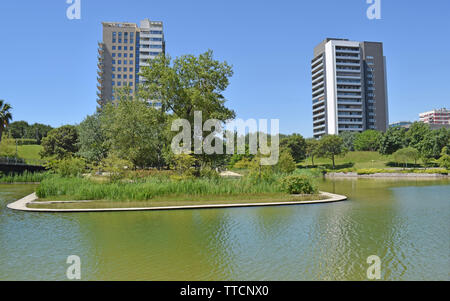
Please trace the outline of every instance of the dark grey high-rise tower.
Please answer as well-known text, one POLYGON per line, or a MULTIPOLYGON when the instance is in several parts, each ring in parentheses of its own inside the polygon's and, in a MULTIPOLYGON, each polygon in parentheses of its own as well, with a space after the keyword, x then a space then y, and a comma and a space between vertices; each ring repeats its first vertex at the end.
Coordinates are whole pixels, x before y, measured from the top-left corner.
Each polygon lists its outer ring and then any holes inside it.
POLYGON ((314 137, 319 138, 326 134, 338 134, 344 131, 352 131, 361 132, 368 129, 373 129, 386 132, 389 123, 386 72, 386 61, 384 56, 382 43, 376 42, 357 42, 344 39, 337 39, 327 38, 314 48, 314 58, 311 64, 312 74, 313 124, 314 137))

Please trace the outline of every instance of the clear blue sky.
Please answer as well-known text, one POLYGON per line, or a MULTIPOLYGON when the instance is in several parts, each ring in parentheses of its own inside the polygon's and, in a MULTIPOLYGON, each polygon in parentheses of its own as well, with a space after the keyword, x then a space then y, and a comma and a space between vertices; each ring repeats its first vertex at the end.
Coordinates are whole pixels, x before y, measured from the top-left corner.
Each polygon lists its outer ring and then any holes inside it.
POLYGON ((245 0, 236 1, 200 0, 126 0, 82 0, 82 20, 67 20, 66 15, 66 0, 0 1, 0 55, 0 99, 4 99, 13 106, 14 120, 25 120, 31 123, 38 122, 56 126, 81 122, 85 116, 94 112, 96 107, 97 42, 102 39, 101 21, 119 21, 138 22, 143 18, 164 21, 167 52, 173 57, 190 53, 197 54, 208 49, 214 50, 216 58, 233 64, 235 73, 227 92, 228 106, 235 109, 239 118, 279 118, 282 133, 298 132, 306 136, 312 136, 310 64, 313 47, 327 37, 347 38, 353 40, 382 41, 387 59, 390 121, 417 120, 419 112, 450 105, 450 0, 421 1, 401 0, 381 0, 382 20, 369 20, 366 16, 366 0, 263 1, 245 0))

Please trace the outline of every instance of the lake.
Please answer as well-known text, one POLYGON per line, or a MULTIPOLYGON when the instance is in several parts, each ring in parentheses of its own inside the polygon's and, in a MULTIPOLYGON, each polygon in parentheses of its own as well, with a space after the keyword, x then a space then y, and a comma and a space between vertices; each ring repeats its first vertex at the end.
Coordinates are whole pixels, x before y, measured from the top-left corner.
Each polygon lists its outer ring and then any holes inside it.
POLYGON ((320 181, 320 190, 349 196, 349 201, 337 203, 273 207, 140 212, 92 213, 66 213, 60 214, 15 212, 6 208, 7 204, 34 191, 36 185, 0 185, 0 280, 66 280, 67 256, 74 255, 80 256, 82 280, 366 280, 367 257, 376 254, 381 260, 382 280, 450 280, 450 183, 449 179, 429 180, 337 179, 320 181))

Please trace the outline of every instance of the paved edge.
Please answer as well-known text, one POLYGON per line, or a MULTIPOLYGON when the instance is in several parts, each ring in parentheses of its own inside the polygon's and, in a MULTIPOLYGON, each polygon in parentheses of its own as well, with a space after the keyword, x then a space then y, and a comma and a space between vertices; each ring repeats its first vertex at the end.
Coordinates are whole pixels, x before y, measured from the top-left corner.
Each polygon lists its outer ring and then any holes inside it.
POLYGON ((275 206, 283 206, 307 204, 313 204, 337 202, 348 200, 346 196, 339 195, 325 192, 320 192, 320 194, 329 197, 328 199, 322 200, 284 202, 262 203, 253 203, 231 204, 223 204, 201 205, 179 206, 157 207, 127 208, 81 209, 60 209, 28 208, 27 205, 32 202, 38 199, 36 193, 31 194, 15 202, 8 204, 7 207, 12 210, 34 212, 47 212, 51 213, 64 212, 70 212, 74 213, 79 212, 110 212, 133 211, 146 211, 169 210, 196 209, 230 208, 241 207, 252 207, 275 206))

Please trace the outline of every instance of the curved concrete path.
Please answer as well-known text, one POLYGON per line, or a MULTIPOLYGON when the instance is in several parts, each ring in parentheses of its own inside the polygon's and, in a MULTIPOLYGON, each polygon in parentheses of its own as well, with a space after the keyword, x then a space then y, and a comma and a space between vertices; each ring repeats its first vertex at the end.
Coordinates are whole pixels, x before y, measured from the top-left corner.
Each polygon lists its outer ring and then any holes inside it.
MULTIPOLYGON (((347 200, 346 196, 339 195, 325 192, 320 192, 321 195, 329 197, 324 200, 299 201, 264 203, 252 203, 230 204, 193 205, 187 206, 150 207, 134 208, 120 208, 86 209, 55 209, 33 208, 28 208, 27 205, 34 202, 38 199, 37 195, 34 193, 23 198, 17 201, 7 205, 8 208, 13 210, 35 212, 50 212, 54 213, 59 212, 109 212, 132 211, 170 210, 193 209, 224 208, 243 207, 272 206, 282 206, 306 204, 311 204, 337 202, 347 200)), ((60 202, 44 202, 40 204, 61 203, 69 203, 90 202, 88 201, 62 201, 60 202)))

